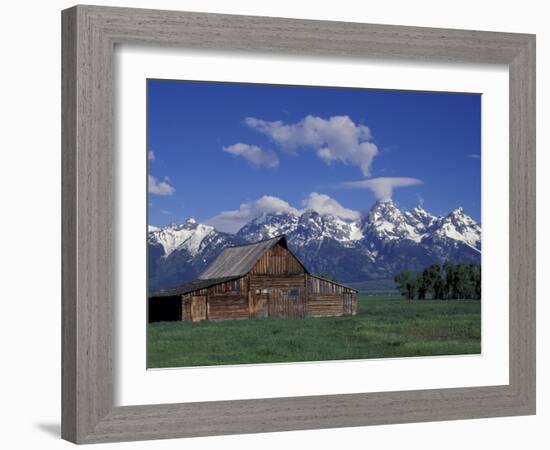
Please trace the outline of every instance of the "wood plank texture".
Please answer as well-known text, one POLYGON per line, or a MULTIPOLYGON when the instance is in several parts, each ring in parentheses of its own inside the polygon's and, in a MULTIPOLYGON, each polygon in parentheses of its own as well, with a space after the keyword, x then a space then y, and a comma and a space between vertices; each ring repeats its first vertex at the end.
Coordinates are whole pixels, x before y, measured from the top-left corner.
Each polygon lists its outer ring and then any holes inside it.
POLYGON ((74 442, 85 443, 246 433, 529 414, 535 413, 535 39, 533 35, 381 25, 86 6, 78 6, 63 12, 62 29, 63 134, 62 141, 63 197, 62 382, 62 437, 74 442), (510 384, 500 386, 214 402, 113 407, 113 318, 116 272, 116 256, 113 251, 116 196, 114 191, 113 56, 115 45, 128 43, 180 47, 192 49, 360 59, 379 58, 425 61, 507 64, 510 75, 510 384))

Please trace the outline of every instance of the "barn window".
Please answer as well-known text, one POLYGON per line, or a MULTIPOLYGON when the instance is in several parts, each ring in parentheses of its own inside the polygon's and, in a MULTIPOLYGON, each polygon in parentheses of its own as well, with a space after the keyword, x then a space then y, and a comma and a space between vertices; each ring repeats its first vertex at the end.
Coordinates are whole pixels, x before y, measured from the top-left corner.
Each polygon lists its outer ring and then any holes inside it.
POLYGON ((284 295, 285 295, 288 297, 298 297, 299 293, 298 289, 285 289, 287 290, 283 290, 284 295))
POLYGON ((236 292, 240 291, 240 284, 239 280, 234 280, 225 283, 225 290, 226 292, 230 291, 234 291, 236 292))

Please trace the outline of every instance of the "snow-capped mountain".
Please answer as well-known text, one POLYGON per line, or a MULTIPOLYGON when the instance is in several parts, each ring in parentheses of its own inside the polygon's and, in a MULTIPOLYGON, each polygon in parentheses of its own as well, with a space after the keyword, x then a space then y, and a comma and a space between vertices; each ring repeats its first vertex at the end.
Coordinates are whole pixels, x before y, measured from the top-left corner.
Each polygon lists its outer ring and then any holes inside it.
POLYGON ((217 232, 212 226, 200 224, 193 218, 188 218, 183 224, 171 224, 165 228, 149 227, 149 232, 148 237, 149 241, 163 246, 165 258, 175 251, 184 249, 194 256, 201 250, 201 245, 207 236, 217 232))
POLYGON ((414 227, 415 231, 420 234, 424 233, 431 228, 434 223, 438 218, 425 210, 422 206, 418 206, 409 211, 405 211, 403 214, 405 217, 407 222, 414 227))
POLYGON ((190 218, 181 224, 172 224, 164 228, 152 227, 148 233, 149 263, 149 289, 152 291, 167 287, 196 278, 219 254, 227 246, 243 244, 244 240, 234 235, 217 231, 213 226, 198 223, 194 218, 190 218))
POLYGON ((470 217, 464 213, 463 208, 457 208, 447 215, 436 219, 429 229, 429 232, 422 241, 423 245, 431 249, 432 253, 441 259, 446 258, 455 260, 460 256, 467 254, 471 254, 470 258, 464 258, 467 259, 480 260, 481 250, 481 226, 470 217))
POLYGON ((462 208, 457 208, 446 216, 436 219, 429 229, 431 238, 435 241, 453 240, 462 242, 480 251, 481 247, 481 226, 475 222, 472 218, 465 214, 462 208))
POLYGON ((262 214, 245 225, 234 235, 220 232, 210 225, 201 224, 192 218, 179 225, 170 225, 164 228, 150 227, 149 236, 149 275, 150 289, 154 290, 190 280, 199 275, 226 246, 258 241, 280 235, 286 235, 289 246, 311 272, 330 274, 341 281, 350 283, 378 279, 392 279, 395 273, 403 269, 420 270, 430 264, 447 260, 481 262, 481 227, 459 207, 445 216, 435 216, 421 207, 417 207, 409 211, 402 211, 391 201, 379 201, 357 221, 346 220, 332 215, 323 215, 310 209, 299 214, 285 213, 262 214))
POLYGON ((363 219, 361 225, 361 229, 369 241, 393 241, 410 240, 416 242, 420 242, 424 230, 418 227, 419 222, 401 212, 394 204, 391 200, 387 201, 378 201, 363 219))
POLYGON ((237 232, 238 236, 249 242, 254 242, 285 234, 289 242, 298 247, 314 243, 318 245, 325 240, 334 240, 345 246, 350 246, 363 237, 358 223, 344 220, 331 215, 321 215, 314 210, 308 209, 300 215, 289 213, 274 213, 264 214, 248 223, 237 232))
POLYGON ((289 235, 297 229, 299 217, 291 213, 281 212, 279 213, 264 213, 251 221, 240 229, 236 234, 249 242, 254 242, 271 238, 282 234, 289 235))

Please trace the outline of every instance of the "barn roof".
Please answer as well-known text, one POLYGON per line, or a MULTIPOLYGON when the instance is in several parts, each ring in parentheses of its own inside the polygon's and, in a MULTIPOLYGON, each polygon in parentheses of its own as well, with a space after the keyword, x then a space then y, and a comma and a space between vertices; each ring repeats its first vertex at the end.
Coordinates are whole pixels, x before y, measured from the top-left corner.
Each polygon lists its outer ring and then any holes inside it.
POLYGON ((209 267, 198 277, 201 280, 213 279, 223 277, 238 277, 243 276, 251 270, 265 252, 275 245, 279 243, 287 248, 286 240, 284 236, 278 236, 273 238, 250 244, 225 248, 209 267))
POLYGON ((357 293, 358 292, 359 292, 357 289, 345 284, 336 281, 319 275, 309 273, 308 275, 313 278, 314 278, 331 283, 335 285, 337 285, 353 291, 357 293))
POLYGON ((187 293, 203 289, 225 282, 234 280, 240 277, 236 276, 231 277, 226 277, 209 279, 205 280, 197 279, 193 281, 179 285, 168 289, 164 289, 156 292, 150 295, 150 297, 167 297, 187 294, 187 293))
MULTIPOLYGON (((185 294, 210 287, 221 283, 237 279, 247 274, 254 266, 265 252, 279 243, 288 249, 286 239, 283 235, 254 243, 230 247, 226 247, 214 261, 196 280, 167 289, 156 292, 150 295, 150 297, 166 297, 185 294)), ((324 278, 320 276, 311 274, 303 264, 298 260, 300 264, 304 268, 304 272, 313 277, 353 290, 357 293, 357 290, 338 282, 324 278)))

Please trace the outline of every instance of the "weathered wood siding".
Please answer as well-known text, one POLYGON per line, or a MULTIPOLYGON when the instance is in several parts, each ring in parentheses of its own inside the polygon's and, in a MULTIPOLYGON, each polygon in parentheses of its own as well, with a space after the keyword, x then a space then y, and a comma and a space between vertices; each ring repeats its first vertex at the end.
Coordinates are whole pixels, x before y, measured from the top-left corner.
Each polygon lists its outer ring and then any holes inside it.
POLYGON ((215 285, 207 289, 208 295, 219 294, 229 292, 233 293, 234 292, 240 292, 245 293, 248 289, 248 282, 247 277, 243 277, 238 279, 231 281, 226 282, 215 285))
POLYGON ((193 321, 197 321, 196 316, 199 313, 193 314, 193 298, 200 296, 204 296, 205 300, 205 319, 210 320, 240 319, 249 317, 248 293, 248 280, 246 276, 238 279, 218 284, 208 288, 202 289, 186 294, 182 298, 182 320, 193 321))
POLYGON ((190 296, 185 295, 181 297, 182 309, 182 315, 181 320, 191 320, 191 305, 190 296))
POLYGON ((343 315, 343 298, 341 294, 318 294, 313 296, 309 295, 306 307, 306 314, 310 317, 316 317, 339 316, 343 315))
POLYGON ((285 276, 259 275, 251 274, 249 277, 249 289, 253 292, 264 289, 305 288, 305 279, 304 274, 291 275, 285 276))
POLYGON ((249 273, 249 287, 254 308, 249 316, 260 318, 269 317, 274 318, 297 317, 305 317, 306 294, 305 285, 305 270, 298 260, 287 248, 279 244, 274 246, 265 252, 249 273))
POLYGON ((251 275, 274 275, 278 276, 296 274, 302 274, 306 272, 303 267, 295 256, 286 248, 279 244, 277 244, 266 251, 255 265, 250 272, 251 275))
POLYGON ((208 296, 208 320, 249 319, 249 303, 247 295, 239 293, 226 293, 224 294, 213 294, 208 296))
POLYGON ((326 280, 307 274, 306 279, 308 293, 313 294, 342 294, 345 292, 352 292, 351 290, 346 288, 343 286, 334 283, 328 280, 326 280))
POLYGON ((308 274, 306 274, 307 299, 306 306, 306 316, 316 317, 350 315, 355 315, 357 311, 357 296, 354 290, 327 280, 308 274))
POLYGON ((191 320, 194 322, 202 321, 207 319, 207 295, 197 295, 190 298, 190 302, 191 320))
POLYGON ((217 320, 259 318, 284 318, 323 317, 356 314, 357 306, 356 293, 351 289, 327 280, 308 274, 295 256, 284 245, 277 244, 266 251, 246 276, 234 280, 225 282, 186 294, 182 298, 182 320, 217 320), (205 310, 201 309, 204 300, 205 310))
POLYGON ((268 311, 268 316, 274 318, 284 318, 289 317, 293 318, 305 316, 305 292, 303 287, 287 289, 268 289, 262 290, 263 294, 255 294, 257 299, 260 298, 260 301, 256 303, 264 304, 265 299, 267 299, 268 311))

